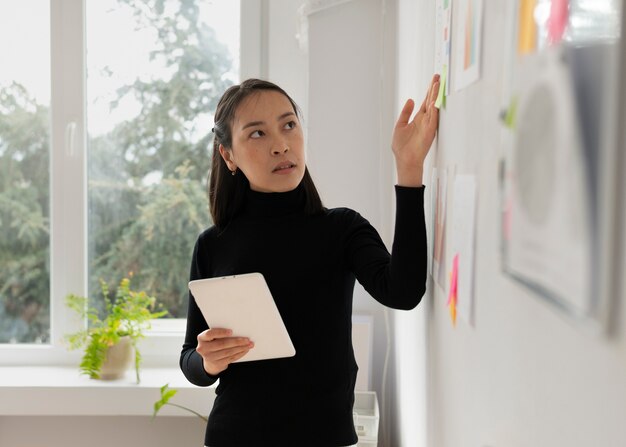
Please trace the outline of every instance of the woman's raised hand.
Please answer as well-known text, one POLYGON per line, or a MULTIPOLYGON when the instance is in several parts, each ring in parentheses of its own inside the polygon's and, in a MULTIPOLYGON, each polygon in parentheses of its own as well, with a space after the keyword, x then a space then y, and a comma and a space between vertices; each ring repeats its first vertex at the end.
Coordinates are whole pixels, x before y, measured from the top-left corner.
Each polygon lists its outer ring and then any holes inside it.
POLYGON ((231 329, 213 328, 200 333, 197 338, 198 342, 196 349, 203 359, 204 368, 208 374, 217 375, 228 368, 230 364, 241 358, 246 354, 254 347, 254 343, 247 338, 243 337, 233 337, 231 329))
POLYGON ((395 126, 392 139, 392 148, 396 161, 396 166, 398 174, 398 184, 402 186, 422 186, 423 163, 434 139, 438 126, 438 110, 435 106, 435 102, 439 88, 439 74, 433 75, 433 77, 425 98, 420 108, 416 113, 413 119, 409 122, 416 103, 411 99, 407 100, 400 114, 395 126))

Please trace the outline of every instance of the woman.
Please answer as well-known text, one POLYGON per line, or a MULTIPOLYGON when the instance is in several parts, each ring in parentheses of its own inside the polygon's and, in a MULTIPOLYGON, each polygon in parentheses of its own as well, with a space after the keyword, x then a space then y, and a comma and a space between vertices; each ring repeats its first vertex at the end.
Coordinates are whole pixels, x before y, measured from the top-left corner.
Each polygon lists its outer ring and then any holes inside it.
POLYGON ((252 341, 234 334, 227 328, 209 328, 190 295, 186 336, 180 359, 181 369, 190 382, 205 387, 220 379, 206 431, 205 445, 213 447, 230 446, 349 446, 357 442, 352 413, 357 368, 351 342, 352 297, 355 277, 376 300, 395 309, 412 309, 418 304, 425 290, 427 257, 422 180, 423 164, 438 126, 438 112, 434 105, 440 78, 435 75, 423 104, 410 122, 415 103, 408 99, 394 129, 392 144, 398 174, 396 224, 391 256, 374 228, 356 212, 346 208, 324 209, 305 164, 303 135, 296 104, 279 86, 253 78, 226 90, 216 109, 214 131, 215 135, 209 196, 214 225, 199 236, 193 253, 190 280, 255 272, 263 273, 296 349, 295 357, 235 363, 255 346, 252 341))

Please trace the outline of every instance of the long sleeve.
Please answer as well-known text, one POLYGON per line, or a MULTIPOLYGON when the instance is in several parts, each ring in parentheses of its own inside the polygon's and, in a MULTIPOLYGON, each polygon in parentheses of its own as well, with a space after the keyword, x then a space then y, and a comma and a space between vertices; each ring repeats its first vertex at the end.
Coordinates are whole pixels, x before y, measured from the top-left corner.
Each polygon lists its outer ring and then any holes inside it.
MULTIPOLYGON (((188 380, 192 383, 199 386, 209 386, 216 382, 218 377, 209 375, 204 369, 202 357, 196 352, 197 340, 197 335, 209 328, 198 307, 192 294, 189 292, 189 297, 187 325, 185 338, 180 357, 180 368, 188 380)), ((200 238, 196 243, 193 254, 190 272, 190 281, 201 278, 200 274, 199 259, 201 255, 200 250, 200 238)))
POLYGON ((388 252, 379 235, 367 220, 356 214, 349 228, 345 247, 349 264, 357 279, 376 300, 389 307, 407 310, 417 307, 426 289, 427 265, 427 249, 424 210, 424 187, 416 188, 396 186, 396 218, 392 254, 388 252))
MULTIPOLYGON (((351 325, 354 283, 357 278, 375 298, 385 305, 401 309, 410 309, 418 304, 425 290, 426 268, 426 244, 423 203, 423 189, 396 187, 397 211, 394 245, 390 254, 375 229, 359 214, 348 208, 323 209, 319 214, 306 214, 301 192, 271 193, 247 192, 245 210, 225 228, 218 232, 213 226, 199 237, 193 255, 190 278, 197 279, 255 272, 263 273, 297 353, 292 357, 233 363, 218 376, 220 382, 207 427, 205 445, 216 445, 331 446, 354 445, 357 441, 353 420, 354 389, 358 370, 352 345, 351 325), (314 418, 324 430, 311 431, 309 425, 314 418), (324 321, 324 330, 320 332, 320 321, 324 321)), ((181 355, 181 369, 190 382, 202 386, 210 385, 217 379, 204 372, 201 357, 196 353, 197 335, 208 327, 194 299, 190 296, 187 331, 181 355)))

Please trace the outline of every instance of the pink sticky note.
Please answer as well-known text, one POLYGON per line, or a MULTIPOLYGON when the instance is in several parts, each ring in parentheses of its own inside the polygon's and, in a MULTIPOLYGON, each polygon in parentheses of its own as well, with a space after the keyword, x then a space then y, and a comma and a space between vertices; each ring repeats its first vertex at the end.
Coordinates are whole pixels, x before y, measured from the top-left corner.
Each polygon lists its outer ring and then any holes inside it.
POLYGON ((505 209, 503 216, 503 227, 504 237, 506 241, 511 241, 512 212, 512 198, 509 197, 506 201, 505 209))
POLYGON ((556 44, 561 41, 568 21, 569 0, 552 0, 551 7, 550 16, 548 20, 548 36, 550 44, 556 44))
POLYGON ((459 256, 457 252, 453 258, 451 275, 450 278, 450 288, 448 300, 447 304, 449 305, 453 302, 456 306, 457 298, 458 271, 458 260, 459 256))
POLYGON ((449 306, 450 314, 453 326, 455 326, 456 322, 456 314, 457 296, 458 274, 458 260, 459 256, 457 252, 453 259, 452 266, 452 270, 450 274, 450 288, 448 300, 447 305, 449 306))

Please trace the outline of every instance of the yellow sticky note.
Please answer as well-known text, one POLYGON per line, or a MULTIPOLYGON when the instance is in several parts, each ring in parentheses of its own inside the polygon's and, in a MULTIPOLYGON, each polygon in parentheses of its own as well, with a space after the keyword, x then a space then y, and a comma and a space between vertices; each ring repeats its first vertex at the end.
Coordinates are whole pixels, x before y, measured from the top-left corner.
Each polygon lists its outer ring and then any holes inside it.
POLYGON ((519 18, 518 53, 521 55, 534 52, 536 48, 536 25, 534 19, 534 12, 536 5, 536 0, 520 0, 519 18))
POLYGON ((517 102, 517 98, 515 95, 511 100, 510 105, 506 112, 504 120, 506 126, 511 129, 515 129, 516 122, 517 102))
POLYGON ((452 325, 455 326, 456 324, 456 303, 454 302, 452 302, 449 307, 450 314, 452 322, 452 325))
POLYGON ((436 97, 435 106, 436 108, 440 109, 443 104, 445 107, 445 93, 447 78, 447 67, 445 64, 442 69, 442 72, 440 76, 440 85, 437 98, 436 97))

